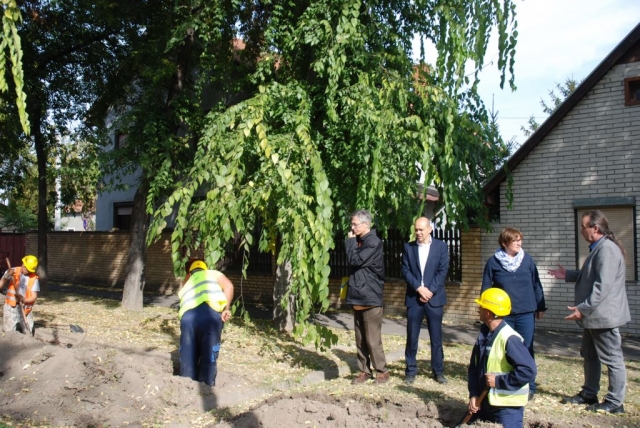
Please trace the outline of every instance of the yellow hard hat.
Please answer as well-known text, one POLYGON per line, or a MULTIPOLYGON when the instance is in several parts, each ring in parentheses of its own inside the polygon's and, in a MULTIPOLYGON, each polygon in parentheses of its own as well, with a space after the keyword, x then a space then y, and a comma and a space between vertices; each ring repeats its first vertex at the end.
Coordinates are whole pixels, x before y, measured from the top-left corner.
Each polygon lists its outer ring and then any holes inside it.
POLYGON ((26 255, 26 256, 22 258, 22 262, 26 268, 28 272, 33 273, 35 273, 36 270, 38 265, 38 260, 35 256, 31 255, 26 255))
POLYGON ((479 299, 475 299, 475 302, 483 308, 488 310, 499 316, 506 316, 510 314, 511 310, 511 301, 509 295, 502 289, 493 287, 484 291, 479 299))
POLYGON ((204 261, 199 260, 195 260, 191 265, 189 269, 189 272, 191 272, 196 269, 201 269, 205 270, 209 269, 208 268, 204 261))

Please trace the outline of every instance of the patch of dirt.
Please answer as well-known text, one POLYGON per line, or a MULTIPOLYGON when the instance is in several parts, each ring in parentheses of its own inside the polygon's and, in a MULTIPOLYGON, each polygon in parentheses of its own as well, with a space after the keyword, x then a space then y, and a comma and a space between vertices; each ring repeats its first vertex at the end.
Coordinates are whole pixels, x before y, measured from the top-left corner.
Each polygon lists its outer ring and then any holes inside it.
POLYGON ((82 333, 71 333, 68 329, 40 328, 33 338, 17 332, 4 333, 0 338, 0 412, 14 420, 28 420, 36 423, 57 426, 65 425, 78 427, 139 425, 145 420, 174 420, 189 412, 203 413, 214 409, 232 406, 263 395, 268 392, 257 388, 246 378, 219 372, 216 388, 174 375, 174 361, 170 352, 109 347, 88 341, 82 333))
POLYGON ((253 410, 236 417, 229 421, 223 421, 215 426, 221 428, 252 428, 256 427, 277 428, 299 426, 322 427, 394 427, 439 428, 444 426, 438 419, 442 410, 433 403, 407 406, 400 403, 387 401, 381 402, 374 402, 361 397, 354 397, 350 398, 321 395, 300 395, 275 396, 253 410))
MULTIPOLYGON (((452 401, 441 403, 428 402, 423 404, 400 402, 387 400, 375 401, 363 396, 335 397, 319 394, 285 394, 271 398, 248 411, 226 421, 222 421, 215 425, 216 428, 278 428, 298 426, 321 427, 340 427, 357 428, 361 427, 398 428, 402 427, 417 428, 436 428, 457 426, 464 415, 464 408, 458 403, 452 401)), ((563 419, 550 420, 545 416, 527 414, 523 423, 525 428, 591 428, 607 426, 629 427, 638 425, 630 420, 621 420, 613 416, 596 415, 587 412, 579 418, 570 420, 563 419)), ((499 428, 503 425, 479 421, 469 426, 485 428, 499 428)))
MULTIPOLYGON (((266 386, 253 371, 232 366, 231 352, 222 356, 217 379, 217 386, 213 388, 176 375, 177 354, 174 346, 159 350, 143 341, 133 343, 122 341, 99 342, 101 335, 72 332, 69 324, 51 324, 36 329, 36 336, 32 338, 16 332, 0 334, 0 419, 8 419, 14 426, 135 427, 147 426, 240 428, 249 427, 282 428, 298 426, 321 427, 452 427, 462 419, 466 406, 461 396, 430 388, 428 382, 407 392, 397 379, 404 367, 395 368, 395 377, 390 384, 378 388, 371 385, 353 389, 344 378, 318 384, 322 391, 273 394, 277 386, 266 386), (236 368, 235 374, 225 370, 225 365, 236 368)), ((544 413, 548 403, 540 399, 527 409, 524 426, 528 428, 578 428, 612 426, 640 426, 637 413, 633 410, 624 417, 613 417, 568 409, 566 414, 544 413)), ((238 349, 247 368, 261 358, 237 346, 228 347, 238 349)), ((477 427, 498 427, 494 424, 481 423, 477 427)), ((137 333, 135 325, 126 332, 137 333)), ((104 322, 115 329, 116 322, 104 322)), ((274 361, 269 355, 262 363, 274 361)), ((296 355, 285 349, 285 356, 296 355)))

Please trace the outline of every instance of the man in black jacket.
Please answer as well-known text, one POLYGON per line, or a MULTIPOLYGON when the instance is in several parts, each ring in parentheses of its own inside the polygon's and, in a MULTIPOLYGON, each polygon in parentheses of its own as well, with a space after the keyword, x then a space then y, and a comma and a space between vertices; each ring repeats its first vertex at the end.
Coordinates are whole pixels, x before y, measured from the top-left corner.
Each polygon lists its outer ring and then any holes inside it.
POLYGON ((383 299, 384 277, 383 243, 377 236, 376 232, 371 229, 371 214, 365 210, 358 210, 351 215, 351 229, 345 242, 346 253, 351 268, 346 303, 354 308, 354 326, 360 374, 353 380, 352 384, 361 384, 373 378, 371 364, 377 373, 375 383, 386 383, 389 379, 389 374, 386 363, 381 337, 381 326, 383 315, 383 299))

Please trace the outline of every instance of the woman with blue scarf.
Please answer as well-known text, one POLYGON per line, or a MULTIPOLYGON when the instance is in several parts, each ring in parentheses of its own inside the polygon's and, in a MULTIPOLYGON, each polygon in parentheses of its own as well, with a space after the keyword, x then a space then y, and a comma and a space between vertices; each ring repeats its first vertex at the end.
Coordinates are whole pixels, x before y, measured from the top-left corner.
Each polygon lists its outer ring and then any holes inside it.
MULTIPOLYGON (((535 263, 530 255, 526 254, 521 247, 523 235, 518 229, 508 227, 503 230, 499 237, 500 247, 487 262, 484 271, 482 285, 482 292, 489 288, 494 287, 502 289, 510 296, 512 307, 510 315, 504 317, 505 322, 521 335, 532 357, 534 357, 533 345, 535 326, 535 319, 542 318, 546 309, 543 289, 535 263)), ((535 381, 530 383, 529 394, 529 399, 532 399, 536 389, 535 381)))

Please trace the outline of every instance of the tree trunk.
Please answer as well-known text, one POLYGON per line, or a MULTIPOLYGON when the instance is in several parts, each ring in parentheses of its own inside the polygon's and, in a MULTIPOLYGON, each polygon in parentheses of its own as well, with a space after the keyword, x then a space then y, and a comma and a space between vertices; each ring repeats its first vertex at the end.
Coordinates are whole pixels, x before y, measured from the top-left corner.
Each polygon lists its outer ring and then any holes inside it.
MULTIPOLYGON (((146 240, 150 219, 146 212, 146 205, 149 188, 149 176, 155 171, 143 170, 141 182, 137 190, 134 198, 130 239, 130 243, 126 266, 127 272, 123 293, 122 305, 129 310, 141 310, 143 306, 143 291, 145 283, 146 248, 146 240)), ((170 118, 169 112, 171 111, 173 102, 183 90, 185 82, 189 72, 188 64, 195 39, 195 29, 187 29, 183 45, 178 54, 176 61, 176 71, 172 77, 165 104, 161 110, 170 118)), ((177 133, 181 125, 168 123, 170 129, 177 133)))
POLYGON ((124 286, 122 304, 126 309, 133 310, 142 310, 143 306, 143 291, 145 284, 146 240, 149 220, 146 210, 146 203, 148 191, 148 183, 143 171, 143 177, 134 197, 130 238, 130 242, 126 265, 127 271, 124 286))
POLYGON ((295 326, 295 301, 294 296, 290 295, 286 303, 285 307, 283 307, 283 299, 286 293, 289 289, 292 275, 292 270, 290 261, 287 261, 277 266, 273 297, 274 301, 273 318, 274 325, 279 331, 288 333, 292 332, 295 326))
POLYGON ((47 239, 48 227, 47 204, 47 182, 46 178, 47 162, 47 143, 41 131, 41 116, 39 115, 40 109, 38 105, 34 105, 30 114, 31 123, 37 160, 38 182, 38 249, 37 254, 38 262, 37 275, 38 273, 41 292, 46 292, 48 288, 47 266, 48 262, 48 244, 47 239))

